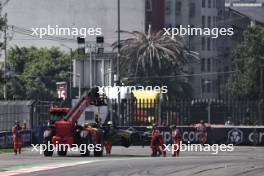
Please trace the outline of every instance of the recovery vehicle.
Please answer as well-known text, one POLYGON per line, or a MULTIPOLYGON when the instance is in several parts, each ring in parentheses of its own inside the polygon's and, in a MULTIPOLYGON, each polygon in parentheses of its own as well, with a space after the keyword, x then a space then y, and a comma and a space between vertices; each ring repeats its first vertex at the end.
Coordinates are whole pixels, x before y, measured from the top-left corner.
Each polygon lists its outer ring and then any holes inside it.
MULTIPOLYGON (((101 145, 100 150, 94 150, 94 156, 103 156, 104 140, 104 127, 100 123, 96 122, 98 119, 98 113, 104 113, 104 117, 101 123, 105 123, 103 122, 106 121, 107 112, 107 105, 103 103, 96 97, 91 93, 85 93, 78 102, 72 109, 68 108, 51 107, 50 112, 50 123, 47 128, 44 132, 43 137, 43 142, 46 146, 52 144, 55 146, 59 144, 66 144, 69 146, 78 145, 79 147, 91 144, 94 146, 101 145), (79 125, 78 120, 82 122, 88 119, 94 123, 79 125), (87 111, 87 108, 94 109, 94 111, 87 111), (97 116, 97 118, 93 116, 97 116)), ((137 134, 129 130, 113 129, 113 135, 114 141, 116 141, 123 146, 128 147, 133 143, 133 140, 137 134)), ((67 148, 61 148, 57 149, 57 154, 60 156, 65 156, 67 153, 67 148)), ((45 148, 44 152, 44 156, 52 156, 54 151, 47 148, 45 148)), ((81 152, 81 156, 90 156, 90 150, 86 147, 85 152, 81 152)))

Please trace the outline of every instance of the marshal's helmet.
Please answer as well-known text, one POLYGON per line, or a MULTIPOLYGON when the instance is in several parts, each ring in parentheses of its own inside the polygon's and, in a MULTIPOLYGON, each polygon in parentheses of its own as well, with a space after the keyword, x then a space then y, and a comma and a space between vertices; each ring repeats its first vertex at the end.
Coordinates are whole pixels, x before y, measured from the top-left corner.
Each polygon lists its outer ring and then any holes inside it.
POLYGON ((15 125, 19 125, 19 121, 17 119, 14 124, 15 125))

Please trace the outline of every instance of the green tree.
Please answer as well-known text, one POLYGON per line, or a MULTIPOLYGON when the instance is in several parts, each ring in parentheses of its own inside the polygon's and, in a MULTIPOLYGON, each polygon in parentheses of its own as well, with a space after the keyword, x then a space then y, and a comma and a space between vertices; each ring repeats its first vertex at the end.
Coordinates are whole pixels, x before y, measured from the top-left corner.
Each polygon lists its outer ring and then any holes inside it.
POLYGON ((43 99, 48 100, 56 98, 56 82, 60 81, 64 81, 69 82, 69 76, 71 59, 70 56, 62 52, 57 48, 40 48, 40 49, 33 47, 28 48, 24 47, 14 47, 9 49, 7 62, 11 70, 9 70, 10 74, 9 78, 7 81, 8 98, 10 99, 14 98, 27 99, 43 99))
POLYGON ((244 39, 242 43, 235 49, 234 55, 235 73, 231 75, 230 79, 228 81, 228 86, 229 92, 231 97, 236 99, 241 98, 254 99, 258 98, 260 91, 260 73, 261 65, 264 65, 264 28, 259 26, 250 29, 244 34, 244 39))
MULTIPOLYGON (((175 36, 175 38, 162 34, 165 32, 161 31, 156 33, 151 32, 151 26, 146 34, 144 33, 136 31, 131 32, 123 31, 121 32, 126 34, 131 35, 131 38, 121 40, 120 45, 121 61, 120 59, 120 72, 121 78, 127 77, 134 78, 129 80, 129 83, 145 85, 168 85, 170 88, 169 92, 173 95, 177 96, 178 94, 176 90, 181 90, 181 92, 186 92, 182 89, 188 88, 186 89, 190 90, 190 86, 187 86, 188 84, 180 79, 164 79, 166 78, 159 79, 159 77, 166 76, 171 76, 178 75, 183 73, 183 66, 188 63, 188 56, 197 58, 195 54, 191 52, 186 49, 184 43, 183 38, 179 36, 175 36)), ((118 48, 118 42, 113 43, 114 49, 118 48)))

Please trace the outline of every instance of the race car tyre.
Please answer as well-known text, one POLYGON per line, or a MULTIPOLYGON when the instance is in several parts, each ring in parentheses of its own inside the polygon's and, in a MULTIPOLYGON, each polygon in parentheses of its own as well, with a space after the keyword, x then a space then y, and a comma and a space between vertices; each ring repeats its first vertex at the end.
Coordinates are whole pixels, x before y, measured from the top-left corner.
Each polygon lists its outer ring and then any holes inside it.
POLYGON ((131 143, 129 139, 122 137, 121 140, 121 145, 127 148, 131 145, 131 143))
MULTIPOLYGON (((47 147, 46 147, 44 151, 45 152, 43 152, 45 157, 51 157, 53 154, 53 150, 48 150, 48 147, 47 147)), ((46 146, 48 146, 49 139, 48 141, 48 139, 44 139, 44 142, 43 142, 46 146)))
POLYGON ((99 151, 99 148, 95 146, 94 152, 94 156, 97 157, 102 157, 103 155, 104 148, 103 139, 103 135, 100 131, 98 135, 98 140, 96 145, 100 144, 99 145, 101 146, 99 151))
POLYGON ((67 154, 67 149, 65 150, 58 150, 57 154, 60 156, 66 156, 67 154))
POLYGON ((89 135, 87 136, 85 137, 87 138, 82 138, 81 141, 80 149, 80 153, 82 157, 89 157, 90 155, 90 150, 88 148, 89 144, 91 144, 91 139, 89 135))

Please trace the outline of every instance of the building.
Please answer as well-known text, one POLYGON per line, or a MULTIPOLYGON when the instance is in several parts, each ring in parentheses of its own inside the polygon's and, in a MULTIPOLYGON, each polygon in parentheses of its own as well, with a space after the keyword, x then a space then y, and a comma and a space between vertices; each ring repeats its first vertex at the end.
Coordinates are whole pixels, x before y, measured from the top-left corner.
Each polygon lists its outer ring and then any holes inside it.
MULTIPOLYGON (((186 36, 185 38, 186 44, 190 50, 198 52, 200 56, 200 61, 196 61, 192 62, 189 69, 190 73, 196 75, 191 77, 190 81, 193 88, 193 96, 197 98, 205 97, 208 98, 218 98, 217 74, 213 74, 218 71, 217 70, 218 65, 217 62, 219 60, 218 41, 220 39, 214 39, 211 37, 200 36, 186 36)), ((192 27, 203 28, 211 28, 218 27, 218 22, 223 18, 224 6, 224 0, 166 0, 165 11, 165 27, 177 27, 181 25, 185 27, 189 25, 192 27)))
MULTIPOLYGON (((91 0, 81 0, 77 3, 72 0, 66 0, 62 1, 58 0, 48 0, 44 1, 38 0, 24 0, 23 2, 18 0, 12 0, 5 5, 3 10, 8 14, 8 25, 15 27, 9 29, 10 41, 9 46, 19 45, 20 46, 32 46, 45 47, 56 46, 61 47, 62 43, 76 49, 76 37, 71 36, 59 37, 50 37, 41 39, 37 37, 31 37, 30 34, 32 33, 31 28, 38 27, 38 28, 57 25, 60 27, 75 27, 79 28, 100 27, 105 38, 105 42, 107 46, 117 40, 117 0, 99 0, 95 1, 91 0)), ((164 18, 165 0, 137 0, 136 2, 129 0, 122 0, 120 3, 121 30, 132 31, 142 31, 147 30, 149 25, 152 25, 152 30, 157 31, 161 30, 164 26, 164 18)), ((88 36, 85 41, 94 41, 96 37, 92 36, 88 36)), ((121 37, 126 37, 122 35, 121 37)))
POLYGON ((246 6, 244 5, 249 6, 255 6, 257 5, 258 7, 258 4, 264 3, 264 0, 225 0, 225 5, 226 7, 233 6, 246 6))
MULTIPOLYGON (((49 25, 54 28, 57 24, 59 27, 94 28, 102 28, 102 34, 105 39, 105 48, 117 40, 117 23, 118 19, 117 12, 117 0, 79 0, 78 2, 73 0, 27 0, 19 1, 21 0, 13 0, 8 2, 3 9, 8 15, 8 20, 9 30, 8 32, 12 39, 8 43, 9 47, 14 45, 23 46, 49 47, 54 46, 60 47, 69 50, 60 44, 64 44, 72 48, 77 48, 76 36, 52 36, 40 38, 31 36, 32 31, 31 28, 45 28, 49 25)), ((121 17, 120 15, 121 23, 121 30, 134 31, 134 30, 143 31, 145 30, 145 0, 137 0, 137 3, 130 0, 122 0, 120 4, 121 17)), ((95 41, 95 36, 87 36, 86 41, 95 41)), ((121 38, 125 38, 127 36, 122 35, 121 38)))
POLYGON ((165 10, 165 0, 145 0, 146 18, 146 26, 145 30, 147 31, 150 24, 151 26, 152 31, 156 31, 156 32, 160 30, 164 27, 165 21, 165 16, 164 18, 165 10))

